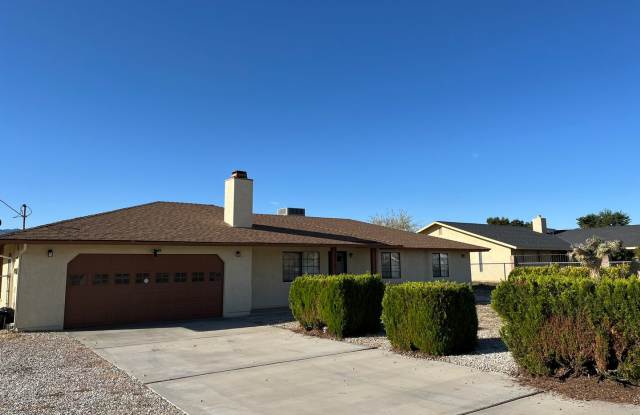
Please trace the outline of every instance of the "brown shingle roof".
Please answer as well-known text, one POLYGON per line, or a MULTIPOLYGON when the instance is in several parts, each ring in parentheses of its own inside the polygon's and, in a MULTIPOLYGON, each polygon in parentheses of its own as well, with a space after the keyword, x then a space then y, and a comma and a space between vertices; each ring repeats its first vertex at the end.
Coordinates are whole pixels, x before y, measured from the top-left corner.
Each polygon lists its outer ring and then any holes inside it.
POLYGON ((459 250, 485 250, 480 247, 414 233, 396 230, 363 222, 347 219, 255 214, 253 228, 233 228, 223 221, 223 207, 211 205, 164 202, 146 204, 54 223, 0 236, 0 242, 39 242, 130 243, 162 243, 228 245, 263 245, 270 244, 293 245, 329 245, 394 247, 459 250))

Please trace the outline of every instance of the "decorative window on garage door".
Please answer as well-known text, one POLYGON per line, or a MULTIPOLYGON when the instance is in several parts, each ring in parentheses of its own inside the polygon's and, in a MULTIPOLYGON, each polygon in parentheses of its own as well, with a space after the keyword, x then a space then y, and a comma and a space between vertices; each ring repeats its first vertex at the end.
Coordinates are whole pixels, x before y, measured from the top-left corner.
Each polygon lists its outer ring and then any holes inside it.
POLYGON ((94 274, 92 282, 93 285, 104 285, 108 284, 109 280, 109 275, 100 273, 101 274, 94 274))
POLYGON ((136 278, 135 280, 136 284, 145 284, 149 282, 149 273, 136 273, 136 278))
POLYGON ((73 274, 75 275, 70 275, 69 280, 70 284, 73 286, 78 286, 83 284, 84 282, 84 275, 82 274, 73 274))
POLYGON ((187 273, 185 272, 178 272, 174 274, 174 282, 187 282, 187 273))
POLYGON ((169 273, 163 272, 159 272, 161 273, 156 273, 155 282, 158 283, 168 283, 169 281, 169 273))
POLYGON ((114 283, 117 285, 124 285, 129 284, 129 274, 127 273, 116 273, 114 276, 114 283))

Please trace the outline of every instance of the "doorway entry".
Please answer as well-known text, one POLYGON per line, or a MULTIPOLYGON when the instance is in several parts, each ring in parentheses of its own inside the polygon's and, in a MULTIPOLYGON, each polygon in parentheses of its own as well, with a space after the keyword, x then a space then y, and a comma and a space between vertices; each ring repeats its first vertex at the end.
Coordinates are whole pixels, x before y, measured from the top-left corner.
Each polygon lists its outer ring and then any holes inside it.
POLYGON ((345 251, 336 251, 336 267, 335 274, 346 274, 347 272, 347 252, 345 251))

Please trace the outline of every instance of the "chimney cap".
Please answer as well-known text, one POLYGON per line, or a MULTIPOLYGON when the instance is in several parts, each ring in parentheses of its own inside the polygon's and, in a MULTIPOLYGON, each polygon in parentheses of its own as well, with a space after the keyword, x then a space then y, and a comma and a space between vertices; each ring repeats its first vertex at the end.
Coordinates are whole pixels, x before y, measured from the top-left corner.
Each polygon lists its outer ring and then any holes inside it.
POLYGON ((235 178, 246 179, 248 178, 247 173, 246 171, 238 170, 234 170, 231 175, 231 177, 235 178))

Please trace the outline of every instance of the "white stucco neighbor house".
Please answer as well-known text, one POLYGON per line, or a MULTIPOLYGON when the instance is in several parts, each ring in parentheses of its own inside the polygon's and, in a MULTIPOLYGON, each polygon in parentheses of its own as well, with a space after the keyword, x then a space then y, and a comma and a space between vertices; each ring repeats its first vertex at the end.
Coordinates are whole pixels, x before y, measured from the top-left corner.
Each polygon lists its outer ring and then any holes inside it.
POLYGON ((572 246, 594 236, 605 240, 620 240, 624 249, 635 251, 640 244, 640 225, 613 226, 582 229, 571 229, 561 230, 547 228, 547 219, 539 215, 532 219, 531 228, 518 226, 442 221, 434 222, 417 231, 422 234, 484 247, 485 251, 472 252, 470 261, 472 280, 476 282, 489 283, 496 283, 507 278, 513 267, 521 265, 541 265, 549 263, 567 263, 572 260, 567 256, 572 246))
POLYGON ((570 249, 570 243, 550 233, 546 225, 546 219, 539 216, 532 220, 532 228, 525 227, 442 221, 434 222, 417 231, 422 234, 449 240, 462 242, 480 246, 488 249, 471 253, 471 269, 473 282, 496 283, 507 278, 512 269, 517 266, 519 259, 525 259, 529 262, 556 262, 565 258, 567 253, 570 249))
POLYGON ((156 202, 58 222, 0 236, 0 253, 2 257, 2 284, 0 288, 0 305, 15 308, 15 325, 18 329, 41 330, 110 325, 147 321, 245 315, 256 309, 287 306, 289 285, 297 276, 307 273, 380 273, 386 281, 439 280, 471 281, 469 252, 486 249, 472 244, 390 229, 354 220, 305 216, 302 209, 286 209, 278 215, 253 213, 253 182, 243 171, 236 171, 224 183, 224 207, 200 204, 156 202))

